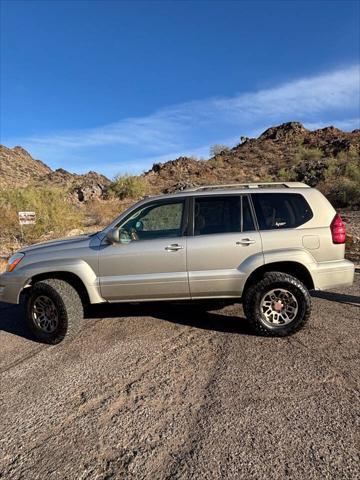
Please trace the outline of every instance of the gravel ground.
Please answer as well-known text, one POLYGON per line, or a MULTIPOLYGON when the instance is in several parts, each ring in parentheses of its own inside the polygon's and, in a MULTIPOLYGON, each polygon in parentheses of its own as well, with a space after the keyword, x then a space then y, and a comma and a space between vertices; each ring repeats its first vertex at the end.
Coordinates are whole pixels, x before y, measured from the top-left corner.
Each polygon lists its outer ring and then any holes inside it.
POLYGON ((120 305, 98 306, 88 313, 87 327, 72 343, 49 347, 32 342, 23 326, 23 308, 0 304, 0 477, 6 479, 211 479, 358 479, 359 453, 359 339, 360 275, 356 274, 355 285, 342 291, 315 293, 313 299, 314 312, 309 327, 292 337, 283 339, 268 339, 253 336, 244 319, 241 307, 237 305, 206 313, 188 306, 170 305, 120 305))

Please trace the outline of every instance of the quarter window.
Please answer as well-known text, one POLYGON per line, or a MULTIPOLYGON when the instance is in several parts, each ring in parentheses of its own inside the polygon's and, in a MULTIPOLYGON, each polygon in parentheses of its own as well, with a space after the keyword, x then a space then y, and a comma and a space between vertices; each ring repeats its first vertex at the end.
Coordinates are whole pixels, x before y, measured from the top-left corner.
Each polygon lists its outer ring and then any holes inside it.
POLYGON ((252 197, 260 230, 265 230, 289 228, 295 228, 309 221, 314 216, 308 204, 305 199, 301 194, 285 193, 260 193, 258 194, 253 194, 252 197))

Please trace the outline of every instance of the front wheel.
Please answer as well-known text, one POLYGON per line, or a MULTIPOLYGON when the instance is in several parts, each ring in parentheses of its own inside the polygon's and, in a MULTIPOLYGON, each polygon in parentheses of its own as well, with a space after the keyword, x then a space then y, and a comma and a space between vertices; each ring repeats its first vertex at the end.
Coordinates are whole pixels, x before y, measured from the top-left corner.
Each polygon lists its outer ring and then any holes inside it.
POLYGON ((28 298, 26 314, 28 325, 34 337, 39 341, 50 344, 56 344, 65 339, 67 340, 75 336, 80 329, 83 321, 83 307, 82 302, 78 293, 68 282, 57 279, 48 279, 35 283, 31 290, 28 298))
POLYGON ((309 319, 311 311, 311 299, 308 291, 301 281, 291 275, 280 272, 270 272, 265 275, 256 285, 252 286, 244 300, 244 310, 249 321, 257 333, 266 336, 285 336, 290 335, 301 329, 309 319))

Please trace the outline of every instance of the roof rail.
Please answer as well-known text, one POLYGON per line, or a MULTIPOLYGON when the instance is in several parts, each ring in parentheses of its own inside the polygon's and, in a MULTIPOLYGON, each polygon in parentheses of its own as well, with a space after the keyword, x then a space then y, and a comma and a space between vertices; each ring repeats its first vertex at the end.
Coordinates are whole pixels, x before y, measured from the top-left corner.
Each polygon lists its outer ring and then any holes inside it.
POLYGON ((207 185, 186 189, 186 191, 197 191, 217 189, 225 189, 232 188, 236 189, 247 188, 249 189, 254 188, 311 188, 304 183, 300 182, 273 182, 261 183, 253 182, 251 183, 243 183, 225 184, 211 185, 207 185))

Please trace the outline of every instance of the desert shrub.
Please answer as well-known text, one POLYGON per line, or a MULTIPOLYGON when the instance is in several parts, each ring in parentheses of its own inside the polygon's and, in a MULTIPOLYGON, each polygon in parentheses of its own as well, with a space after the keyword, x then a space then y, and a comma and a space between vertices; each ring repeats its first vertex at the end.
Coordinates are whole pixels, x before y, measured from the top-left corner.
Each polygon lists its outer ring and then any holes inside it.
POLYGON ((87 226, 97 226, 104 227, 109 224, 133 203, 133 201, 121 201, 117 198, 111 198, 105 201, 95 199, 89 202, 85 205, 85 209, 86 221, 87 226))
POLYGON ((331 202, 337 207, 360 207, 360 183, 350 179, 346 178, 342 178, 328 186, 328 191, 325 190, 324 192, 331 202))
POLYGON ((237 145, 239 146, 246 143, 246 142, 250 140, 250 138, 245 136, 241 136, 240 139, 240 143, 237 145))
POLYGON ((302 162, 315 162, 319 160, 323 157, 323 153, 320 149, 314 148, 309 148, 301 147, 298 152, 296 156, 296 159, 297 163, 302 162))
POLYGON ((280 168, 277 174, 277 180, 285 182, 288 181, 293 181, 297 180, 296 175, 296 174, 293 169, 284 167, 280 168))
POLYGON ((216 155, 208 161, 209 165, 210 165, 215 168, 220 168, 224 167, 224 161, 221 155, 216 155))
POLYGON ((125 174, 116 176, 114 180, 109 187, 108 192, 110 197, 116 197, 122 200, 126 198, 139 198, 144 196, 147 192, 147 183, 143 177, 137 176, 133 176, 125 174))
POLYGON ((329 158, 326 165, 326 169, 324 170, 323 175, 325 180, 330 180, 339 175, 341 170, 338 159, 333 158, 329 158))
POLYGON ((3 237, 14 238, 19 238, 21 233, 18 218, 18 211, 35 211, 37 220, 35 225, 23 225, 24 239, 30 242, 38 239, 43 235, 53 231, 56 234, 62 234, 69 230, 77 228, 81 226, 83 221, 83 216, 81 211, 65 199, 63 190, 45 187, 34 187, 30 186, 25 188, 15 188, 0 190, 0 232, 3 237))
POLYGON ((225 146, 227 145, 215 144, 210 147, 210 157, 213 157, 222 153, 222 152, 226 152, 229 151, 229 147, 225 146))
POLYGON ((355 160, 349 160, 345 167, 345 171, 344 173, 345 177, 359 184, 360 186, 360 162, 355 160))

